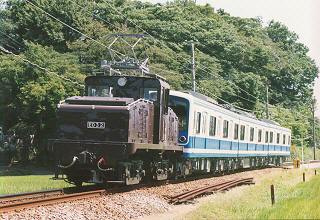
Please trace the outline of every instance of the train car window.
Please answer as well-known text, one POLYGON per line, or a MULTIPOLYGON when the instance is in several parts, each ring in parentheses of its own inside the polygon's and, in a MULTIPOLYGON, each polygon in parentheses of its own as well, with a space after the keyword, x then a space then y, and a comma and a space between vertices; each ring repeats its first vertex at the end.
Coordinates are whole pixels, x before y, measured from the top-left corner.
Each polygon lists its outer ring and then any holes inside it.
POLYGON ((286 136, 287 135, 283 134, 283 144, 287 143, 286 142, 286 136))
POLYGON ((207 121, 207 113, 203 113, 202 116, 203 120, 202 118, 202 133, 205 134, 206 133, 207 121))
POLYGON ((240 127, 240 140, 244 140, 245 136, 245 127, 246 126, 242 125, 240 127))
POLYGON ((216 129, 217 121, 216 117, 212 116, 210 116, 209 132, 210 137, 211 136, 215 136, 216 134, 216 129))
POLYGON ((269 136, 269 132, 267 130, 265 133, 265 143, 268 143, 269 136))
POLYGON ((290 145, 291 139, 290 135, 289 137, 288 135, 288 145, 290 145))
POLYGON ((277 144, 281 143, 280 142, 280 133, 277 133, 277 144))
POLYGON ((88 86, 88 96, 105 97, 111 97, 113 96, 111 90, 112 92, 112 87, 106 86, 88 86))
POLYGON ((234 129, 234 140, 237 140, 239 137, 239 124, 235 124, 234 129))
POLYGON ((195 124, 196 128, 196 132, 198 135, 201 131, 201 113, 199 112, 197 112, 196 117, 196 126, 195 124))
POLYGON ((156 88, 144 88, 143 93, 143 95, 144 99, 149 100, 155 102, 158 100, 158 92, 156 88))
POLYGON ((223 137, 226 138, 228 137, 229 123, 229 121, 225 120, 223 122, 223 137))
POLYGON ((273 143, 273 132, 270 132, 270 143, 273 143))
POLYGON ((261 142, 262 140, 262 129, 259 129, 258 132, 258 142, 261 142))
POLYGON ((254 129, 252 126, 250 129, 250 141, 253 141, 254 139, 254 129))

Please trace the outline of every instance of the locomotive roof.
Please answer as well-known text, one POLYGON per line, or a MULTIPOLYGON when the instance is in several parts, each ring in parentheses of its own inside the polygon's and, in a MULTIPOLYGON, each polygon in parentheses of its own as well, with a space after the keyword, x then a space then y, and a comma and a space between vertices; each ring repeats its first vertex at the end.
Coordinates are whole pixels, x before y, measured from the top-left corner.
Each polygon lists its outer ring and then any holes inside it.
POLYGON ((107 78, 114 79, 124 78, 129 79, 133 79, 147 81, 151 80, 159 83, 162 87, 169 88, 170 88, 170 86, 166 81, 165 79, 160 77, 157 75, 149 74, 151 75, 145 76, 138 76, 120 75, 116 75, 110 76, 104 75, 92 76, 88 76, 85 78, 85 82, 87 85, 88 81, 92 81, 90 83, 94 82, 94 79, 109 79, 107 78))

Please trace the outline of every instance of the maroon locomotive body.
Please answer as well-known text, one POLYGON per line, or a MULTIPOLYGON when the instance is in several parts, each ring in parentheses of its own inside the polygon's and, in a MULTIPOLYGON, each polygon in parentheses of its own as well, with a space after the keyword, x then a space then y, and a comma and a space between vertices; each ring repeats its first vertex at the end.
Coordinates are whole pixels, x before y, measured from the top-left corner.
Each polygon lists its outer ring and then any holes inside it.
POLYGON ((178 119, 172 109, 168 107, 170 87, 164 80, 154 77, 120 76, 91 76, 86 78, 85 96, 70 97, 58 104, 57 121, 58 126, 55 138, 50 140, 50 146, 55 158, 57 170, 56 177, 62 174, 72 183, 80 186, 83 182, 136 184, 143 179, 154 179, 158 180, 167 179, 173 173, 174 165, 171 161, 175 161, 182 155, 182 147, 178 145, 178 119))

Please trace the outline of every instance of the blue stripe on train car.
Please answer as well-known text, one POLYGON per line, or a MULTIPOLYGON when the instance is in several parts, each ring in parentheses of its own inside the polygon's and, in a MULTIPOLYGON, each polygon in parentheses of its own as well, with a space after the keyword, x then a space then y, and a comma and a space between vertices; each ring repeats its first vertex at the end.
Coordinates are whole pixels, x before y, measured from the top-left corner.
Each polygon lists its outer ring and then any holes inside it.
POLYGON ((220 140, 220 149, 223 150, 230 150, 231 148, 231 146, 232 142, 230 141, 220 140))
POLYGON ((239 143, 239 150, 247 150, 248 144, 246 143, 239 143))
POLYGON ((258 151, 263 151, 263 145, 259 144, 257 144, 256 149, 258 151))
POLYGON ((243 143, 236 141, 220 140, 212 138, 196 137, 190 136, 188 144, 184 145, 184 148, 189 149, 187 148, 204 149, 231 150, 235 152, 229 153, 188 153, 184 153, 184 157, 235 157, 236 155, 244 157, 247 156, 265 156, 280 155, 277 153, 271 153, 274 151, 282 151, 287 152, 286 156, 290 155, 290 147, 286 146, 281 146, 261 144, 243 143), (242 152, 245 151, 260 151, 260 153, 259 154, 242 152), (261 151, 266 151, 263 154, 261 151))
POLYGON ((230 142, 232 143, 231 146, 232 144, 231 150, 238 150, 239 144, 239 142, 234 141, 230 142))
POLYGON ((251 151, 255 151, 256 147, 256 144, 250 144, 249 142, 248 146, 248 150, 251 151))
POLYGON ((220 141, 215 139, 207 138, 206 141, 207 139, 206 144, 206 149, 219 149, 220 143, 219 143, 220 141))
POLYGON ((194 140, 194 146, 197 146, 197 148, 205 149, 205 147, 206 139, 204 138, 198 137, 193 138, 194 140))

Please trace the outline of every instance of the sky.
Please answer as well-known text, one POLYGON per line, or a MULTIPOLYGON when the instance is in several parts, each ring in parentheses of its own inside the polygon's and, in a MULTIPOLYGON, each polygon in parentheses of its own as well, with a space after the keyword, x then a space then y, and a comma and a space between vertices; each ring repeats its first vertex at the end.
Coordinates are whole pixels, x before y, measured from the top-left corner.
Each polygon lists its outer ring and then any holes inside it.
MULTIPOLYGON (((310 50, 308 55, 315 60, 319 70, 320 64, 320 0, 196 0, 197 4, 204 4, 208 3, 216 9, 222 8, 233 16, 244 17, 248 18, 251 17, 262 17, 263 21, 266 22, 273 20, 279 21, 286 25, 291 31, 293 31, 299 35, 299 41, 307 46, 310 50)), ((320 77, 316 81, 314 91, 317 102, 317 109, 316 114, 320 119, 320 77)), ((163 3, 167 2, 167 0, 146 0, 144 1, 163 3)))

